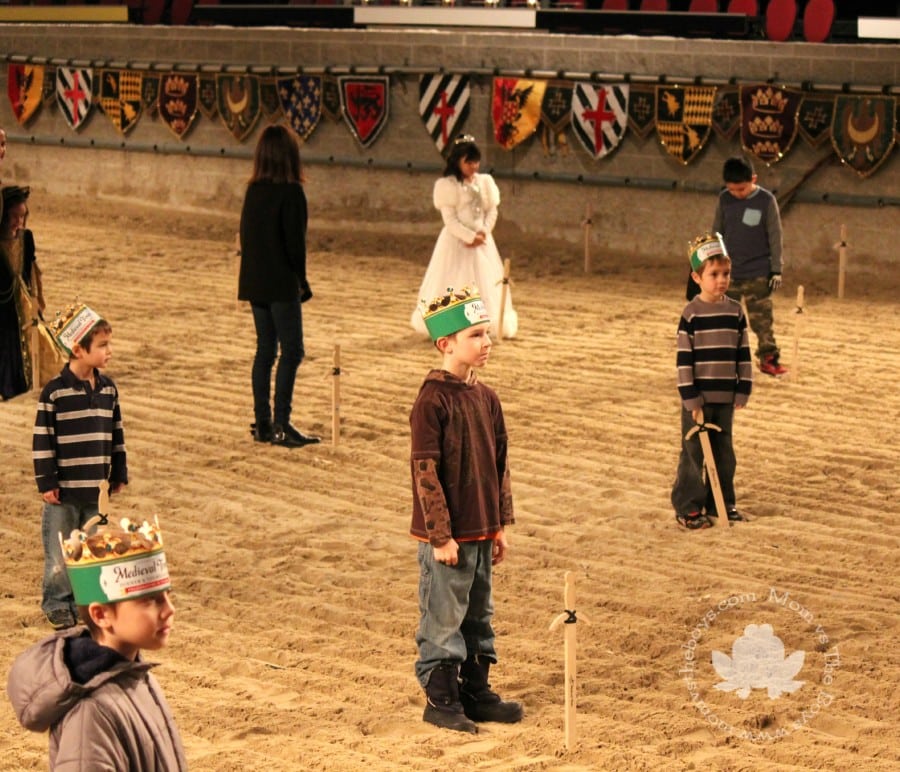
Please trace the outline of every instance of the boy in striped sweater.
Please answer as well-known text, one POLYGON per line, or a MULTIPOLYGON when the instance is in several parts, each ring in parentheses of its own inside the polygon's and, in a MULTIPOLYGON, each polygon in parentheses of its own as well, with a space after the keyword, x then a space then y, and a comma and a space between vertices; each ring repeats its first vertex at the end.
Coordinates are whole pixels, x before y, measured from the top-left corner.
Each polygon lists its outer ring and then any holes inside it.
POLYGON ((37 486, 43 500, 42 539, 44 554, 44 572, 42 586, 42 609, 55 630, 76 625, 78 615, 60 547, 59 533, 66 539, 74 529, 83 529, 86 522, 97 513, 100 482, 108 481, 111 494, 121 492, 128 481, 125 447, 118 391, 112 380, 99 371, 108 364, 112 353, 110 324, 86 305, 69 308, 50 328, 61 348, 69 354, 69 360, 59 375, 46 384, 39 399, 33 435, 33 461, 37 486))
MULTIPOLYGON (((682 403, 681 432, 683 438, 694 425, 708 422, 720 426, 721 432, 710 431, 710 438, 729 521, 745 520, 735 506, 734 477, 736 464, 732 441, 733 411, 747 405, 752 385, 752 366, 746 317, 740 303, 725 294, 730 284, 731 262, 720 234, 700 236, 690 244, 689 252, 693 278, 701 292, 687 304, 680 319, 677 336, 677 360, 678 388, 682 403)), ((703 477, 704 461, 699 439, 695 436, 688 440, 684 439, 671 498, 679 525, 692 530, 710 527, 717 513, 708 481, 703 477)))

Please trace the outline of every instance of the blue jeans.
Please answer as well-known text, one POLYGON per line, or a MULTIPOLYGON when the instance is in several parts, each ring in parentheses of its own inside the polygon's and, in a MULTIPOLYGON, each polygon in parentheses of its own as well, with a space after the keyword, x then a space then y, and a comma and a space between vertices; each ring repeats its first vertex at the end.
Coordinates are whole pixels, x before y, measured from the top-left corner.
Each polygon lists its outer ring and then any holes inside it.
POLYGON ((275 376, 274 422, 283 426, 289 425, 292 409, 292 397, 297 370, 304 356, 301 307, 299 299, 291 301, 251 305, 257 337, 257 347, 252 369, 252 384, 255 418, 258 426, 272 420, 270 394, 271 374, 280 344, 281 352, 275 376))
POLYGON ((78 614, 62 555, 59 539, 60 532, 64 540, 68 538, 74 529, 82 529, 85 523, 99 511, 96 504, 69 503, 65 504, 51 504, 45 503, 43 507, 41 533, 44 555, 44 570, 42 584, 42 609, 46 615, 56 611, 70 610, 77 621, 78 614))
POLYGON ((459 542, 459 562, 455 567, 435 562, 433 549, 429 543, 419 543, 418 560, 420 568, 419 594, 420 620, 416 636, 419 653, 415 666, 416 676, 424 690, 433 669, 441 664, 460 664, 470 655, 480 655, 496 663, 495 637, 491 622, 493 614, 492 587, 492 540, 459 542))
MULTIPOLYGON (((704 478, 704 460, 699 438, 696 434, 686 441, 683 436, 695 425, 691 412, 681 407, 681 424, 682 448, 671 498, 676 514, 686 514, 705 511, 709 514, 717 513, 710 484, 704 478)), ((736 468, 736 460, 733 448, 733 428, 734 406, 730 404, 708 404, 703 406, 704 421, 720 426, 722 431, 709 430, 709 437, 726 508, 731 509, 735 507, 734 477, 736 468)))

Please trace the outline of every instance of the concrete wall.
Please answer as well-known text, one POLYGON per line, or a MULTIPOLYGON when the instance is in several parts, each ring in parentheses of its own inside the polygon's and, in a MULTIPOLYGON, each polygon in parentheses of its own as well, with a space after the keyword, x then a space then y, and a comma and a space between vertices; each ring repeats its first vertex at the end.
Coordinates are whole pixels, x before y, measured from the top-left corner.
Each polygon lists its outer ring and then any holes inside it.
MULTIPOLYGON (((900 47, 893 45, 832 45, 556 35, 529 32, 467 31, 240 29, 176 27, 1 25, 0 53, 142 67, 165 64, 247 65, 263 67, 330 66, 396 66, 427 69, 502 68, 660 76, 683 83, 698 77, 747 81, 773 79, 779 83, 884 88, 900 83, 900 47)), ((596 242, 603 251, 650 259, 681 255, 683 242, 709 226, 723 159, 740 151, 739 141, 714 137, 687 168, 666 155, 653 134, 643 141, 630 132, 612 156, 595 163, 569 132, 569 154, 546 155, 537 137, 508 153, 491 141, 489 75, 474 77, 471 113, 465 129, 480 138, 485 167, 494 169, 502 186, 504 226, 528 238, 546 237, 580 243, 586 203, 593 206, 596 242), (534 181, 534 173, 630 178, 629 187, 534 181), (666 190, 641 186, 642 180, 665 181, 666 190)), ((11 137, 3 178, 63 194, 134 200, 198 210, 238 212, 258 127, 242 145, 218 122, 201 117, 182 141, 159 120, 145 116, 125 139, 97 109, 77 135, 66 125, 55 106, 47 103, 25 128, 14 122, 8 100, 0 100, 0 121, 11 137)), ((390 221, 393 227, 436 231, 438 220, 430 201, 431 185, 443 162, 417 116, 417 75, 393 74, 389 123, 371 148, 361 149, 344 125, 324 118, 304 149, 313 217, 350 221, 390 221)), ((786 211, 786 249, 796 266, 831 261, 839 223, 847 223, 857 258, 876 262, 892 258, 900 224, 900 207, 815 204, 826 194, 896 201, 900 196, 900 151, 869 178, 861 179, 834 159, 804 185, 805 197, 786 211)), ((757 164, 761 184, 775 190, 789 188, 827 149, 812 150, 799 136, 787 158, 770 168, 757 164)))

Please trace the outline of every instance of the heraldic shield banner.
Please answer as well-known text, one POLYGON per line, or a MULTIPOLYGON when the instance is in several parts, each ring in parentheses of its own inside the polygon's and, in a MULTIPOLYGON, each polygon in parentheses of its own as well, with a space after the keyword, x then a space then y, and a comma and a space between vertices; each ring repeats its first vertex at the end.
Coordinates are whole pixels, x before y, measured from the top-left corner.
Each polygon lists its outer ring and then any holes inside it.
POLYGON ((25 125, 34 115, 42 103, 44 75, 44 67, 28 64, 9 64, 8 69, 8 76, 7 89, 14 116, 20 125, 25 125))
POLYGON ((469 75, 432 74, 419 76, 419 113, 425 127, 435 144, 439 152, 443 153, 450 140, 460 132, 468 116, 471 91, 469 75))
POLYGON ((627 127, 628 121, 628 102, 629 86, 624 84, 595 86, 590 83, 578 82, 575 86, 572 105, 572 123, 576 134, 587 151, 597 160, 607 155, 619 145, 627 127))
POLYGON ((656 121, 657 135, 668 153, 686 166, 704 146, 711 133, 712 117, 716 86, 699 86, 683 87, 671 85, 658 85, 656 89, 656 121))
POLYGON ((117 130, 124 135, 134 127, 139 120, 142 110, 143 75, 141 71, 113 69, 115 70, 101 70, 100 81, 100 105, 117 130))
POLYGON ((363 148, 369 147, 376 139, 386 124, 389 111, 389 76, 355 77, 342 75, 338 80, 341 99, 341 108, 351 132, 363 148))
POLYGON ((741 116, 741 142, 745 150, 769 165, 776 163, 782 159, 792 146, 798 132, 797 116, 802 96, 801 92, 764 84, 755 86, 740 86, 741 116))
POLYGON ((76 131, 82 128, 89 114, 92 107, 93 70, 89 68, 70 68, 61 66, 56 69, 56 97, 61 112, 67 124, 76 131))
POLYGON ((159 116, 178 138, 182 138, 191 126, 198 113, 198 75, 189 73, 171 72, 161 76, 159 80, 158 93, 158 108, 159 116))
POLYGON ((321 76, 297 75, 292 77, 279 79, 277 83, 277 89, 283 112, 294 130, 304 142, 309 138, 319 123, 322 113, 322 80, 321 76))
POLYGON ((249 135, 259 118, 261 107, 258 77, 249 75, 216 74, 217 94, 217 111, 222 122, 229 131, 238 141, 242 141, 249 135))
POLYGON ((832 144, 841 161, 863 178, 872 174, 888 157, 896 141, 895 122, 896 98, 892 96, 865 96, 837 95, 835 99, 831 130, 832 144))
POLYGON ((504 149, 510 150, 530 137, 540 125, 542 103, 547 81, 511 78, 495 78, 493 82, 492 105, 492 117, 495 141, 504 149))

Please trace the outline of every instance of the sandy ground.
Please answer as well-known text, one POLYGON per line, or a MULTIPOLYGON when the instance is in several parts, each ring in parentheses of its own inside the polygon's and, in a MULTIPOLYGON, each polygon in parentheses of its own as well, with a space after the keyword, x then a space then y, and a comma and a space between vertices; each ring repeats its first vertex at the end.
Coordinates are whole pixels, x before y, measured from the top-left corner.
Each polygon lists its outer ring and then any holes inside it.
MULTIPOLYGON (((505 696, 525 702, 527 716, 519 726, 485 725, 476 737, 439 731, 421 722, 423 697, 413 676, 417 565, 409 536, 408 412, 422 378, 438 358, 405 324, 435 235, 359 235, 312 222, 310 276, 316 297, 303 308, 307 353, 295 391, 295 424, 326 436, 322 446, 290 450, 251 443, 249 371, 254 339, 249 312, 234 301, 233 218, 198 217, 109 205, 89 222, 65 202, 34 198, 31 215, 51 309, 63 306, 76 292, 113 321, 115 353, 110 372, 121 389, 132 483, 112 508, 123 515, 161 517, 179 608, 170 647, 151 657, 178 720, 193 770, 868 770, 900 769, 897 547, 900 312, 895 301, 897 277, 849 277, 847 300, 836 300, 830 274, 791 276, 776 305, 777 334, 794 377, 775 380, 758 375, 750 405, 736 420, 739 506, 753 521, 689 534, 677 528, 667 499, 678 452, 678 404, 674 384, 674 339, 686 268, 659 258, 622 266, 599 255, 594 275, 582 274, 580 248, 514 242, 512 229, 498 231, 501 253, 515 254, 513 291, 521 322, 519 339, 498 344, 482 377, 501 393, 511 437, 511 469, 517 518, 510 557, 495 574, 499 663, 491 680, 505 696), (712 653, 728 653, 749 625, 769 624, 789 655, 804 653, 797 691, 772 697, 759 682, 746 699, 718 688, 712 653), (563 631, 547 628, 562 610, 565 572, 576 577, 578 622, 577 742, 565 745, 563 631), (332 350, 342 346, 340 445, 331 445, 332 350), (796 283, 808 281, 806 314, 793 314, 796 283)), ((50 631, 40 612, 39 501, 29 454, 34 394, 0 404, 2 457, 0 674, 18 652, 50 631)), ((8 705, 0 713, 3 769, 43 770, 48 738, 21 730, 8 705)))

